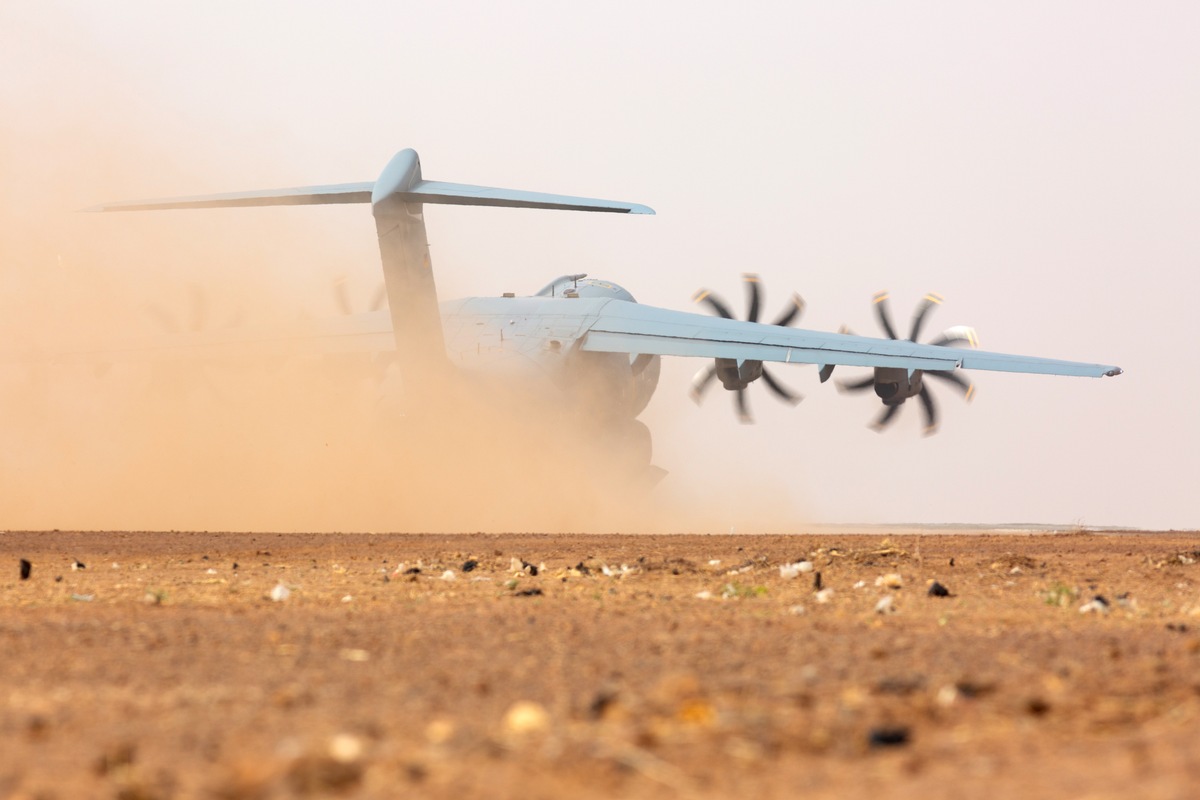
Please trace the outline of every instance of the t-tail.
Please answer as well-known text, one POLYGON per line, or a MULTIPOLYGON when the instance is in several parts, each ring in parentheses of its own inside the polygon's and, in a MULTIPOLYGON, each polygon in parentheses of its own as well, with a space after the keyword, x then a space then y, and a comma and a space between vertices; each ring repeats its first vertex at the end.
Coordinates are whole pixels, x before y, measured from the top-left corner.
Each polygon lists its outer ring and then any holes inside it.
POLYGON ((397 352, 405 368, 425 375, 446 365, 445 348, 423 214, 424 204, 466 205, 642 214, 654 214, 649 207, 632 203, 423 180, 418 154, 407 148, 394 156, 376 181, 110 203, 86 209, 90 211, 121 211, 358 203, 370 203, 375 221, 397 352))

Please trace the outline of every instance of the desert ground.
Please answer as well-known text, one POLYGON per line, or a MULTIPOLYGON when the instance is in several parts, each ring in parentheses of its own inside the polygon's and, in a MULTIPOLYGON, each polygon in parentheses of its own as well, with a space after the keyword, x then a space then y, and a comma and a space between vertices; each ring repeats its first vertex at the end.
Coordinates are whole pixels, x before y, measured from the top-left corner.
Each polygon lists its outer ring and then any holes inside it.
POLYGON ((1200 540, 1196 533, 918 534, 871 531, 791 535, 459 535, 9 532, 0 535, 0 798, 553 797, 923 797, 1186 798, 1200 794, 1200 540))

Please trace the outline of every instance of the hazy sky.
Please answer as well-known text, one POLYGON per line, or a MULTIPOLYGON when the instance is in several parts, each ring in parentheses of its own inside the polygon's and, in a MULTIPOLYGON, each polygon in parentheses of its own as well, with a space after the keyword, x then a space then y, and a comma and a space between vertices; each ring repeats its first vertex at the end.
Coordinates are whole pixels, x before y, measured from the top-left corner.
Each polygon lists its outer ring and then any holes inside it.
MULTIPOLYGON (((120 219, 72 217, 73 210, 104 200, 374 179, 395 150, 416 147, 431 179, 625 199, 655 207, 655 218, 436 207, 426 213, 442 297, 534 291, 557 274, 580 270, 621 283, 643 302, 685 310, 695 289, 708 286, 743 310, 740 272, 762 273, 772 316, 794 288, 809 301, 804 326, 877 334, 869 301, 874 290, 890 289, 899 326, 926 290, 948 298, 927 328, 973 324, 985 349, 1121 365, 1125 376, 1100 380, 977 373, 974 403, 940 390, 941 434, 925 439, 916 403, 882 436, 865 427, 881 408, 867 396, 841 396, 806 367, 776 370, 807 399, 793 410, 753 386, 754 428, 738 425, 729 398, 714 390, 699 409, 686 396, 696 360, 668 362, 646 420, 671 481, 718 497, 734 476, 739 487, 713 507, 714 529, 737 524, 754 503, 784 501, 803 519, 832 522, 1036 522, 1183 528, 1200 526, 1200 355, 1200 272, 1200 6, 1190 2, 820 3, 425 3, 209 2, 197 5, 128 0, 9 3, 0 4, 0 234, 10 245, 39 220, 56 220, 39 241, 62 254, 81 235, 127 255, 120 219)), ((224 269, 254 274, 271 304, 298 286, 323 293, 334 275, 347 274, 368 292, 380 269, 370 216, 364 207, 221 212, 202 221, 157 220, 142 269, 172 273, 182 235, 224 269)), ((29 309, 17 264, 8 263, 0 307, 29 309)))

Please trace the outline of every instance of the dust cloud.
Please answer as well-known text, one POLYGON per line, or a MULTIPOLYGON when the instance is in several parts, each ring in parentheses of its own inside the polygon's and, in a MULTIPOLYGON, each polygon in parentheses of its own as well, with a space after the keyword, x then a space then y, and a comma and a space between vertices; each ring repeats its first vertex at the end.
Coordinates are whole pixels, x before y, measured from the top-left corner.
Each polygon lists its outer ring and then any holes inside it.
MULTIPOLYGON (((386 354, 321 354, 315 340, 265 354, 235 346, 193 352, 178 343, 215 334, 232 339, 338 312, 331 297, 337 276, 319 248, 310 264, 289 253, 289 270, 327 278, 287 287, 260 278, 271 271, 269 258, 244 247, 243 229, 252 227, 268 240, 286 241, 313 236, 284 215, 236 211, 206 221, 200 211, 70 216, 39 203, 44 220, 29 212, 0 252, 5 278, 3 324, 4 362, 0 367, 0 486, 3 492, 0 527, 11 529, 369 531, 669 531, 714 529, 713 503, 669 479, 660 487, 647 464, 642 428, 606 422, 593 403, 564 403, 564 396, 451 371, 441 376, 409 375, 386 354), (220 226, 234 228, 223 242, 220 226)), ((74 184, 72 200, 112 197, 109 189, 74 184)), ((367 295, 375 261, 354 286, 354 296, 367 295)), ((721 486, 724 499, 740 496, 732 475, 721 486)))
MULTIPOLYGON (((741 498, 737 463, 718 469, 719 492, 656 479, 645 466, 643 443, 588 414, 570 413, 559 396, 474 381, 456 373, 438 379, 407 375, 385 356, 322 354, 306 345, 265 355, 228 348, 196 354, 176 348, 181 337, 238 336, 339 314, 335 283, 347 274, 353 310, 364 310, 381 279, 370 214, 363 207, 81 214, 76 209, 104 201, 303 183, 305 176, 266 181, 253 152, 179 155, 158 122, 144 125, 156 135, 131 141, 128 132, 145 111, 132 99, 98 90, 83 102, 23 100, 21 123, 0 131, 0 513, 0 529, 364 531, 676 531, 724 529, 729 508, 741 498), (420 396, 424 413, 412 414, 412 399, 420 396), (120 126, 102 123, 129 114, 120 126)), ((793 510, 755 498, 758 521, 795 522, 793 510)), ((439 272, 458 265, 434 263, 439 272)))
MULTIPOLYGON (((261 355, 189 353, 172 346, 178 335, 202 334, 215 309, 251 305, 255 293, 230 286, 165 286, 146 302, 100 293, 63 302, 64 266, 25 263, 48 271, 31 298, 63 305, 50 319, 25 318, 23 332, 47 352, 31 360, 21 351, 3 369, 2 527, 17 528, 376 531, 637 531, 691 528, 701 504, 655 486, 638 440, 597 416, 572 412, 559 398, 454 373, 413 378, 387 359, 368 355, 322 355, 305 349, 261 355)), ((240 321, 226 330, 236 340, 244 326, 240 321)))

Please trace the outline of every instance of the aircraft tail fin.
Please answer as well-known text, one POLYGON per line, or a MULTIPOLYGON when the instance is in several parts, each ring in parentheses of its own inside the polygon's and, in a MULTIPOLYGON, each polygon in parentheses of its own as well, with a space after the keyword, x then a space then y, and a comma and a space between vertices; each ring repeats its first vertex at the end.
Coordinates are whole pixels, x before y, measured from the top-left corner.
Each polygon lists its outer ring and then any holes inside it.
POLYGON ((423 217, 424 204, 438 204, 569 210, 637 214, 654 214, 649 207, 633 203, 423 180, 418 155, 412 148, 397 152, 376 181, 110 203, 86 209, 97 212, 327 204, 370 203, 375 220, 397 351, 404 365, 417 371, 437 369, 446 362, 444 342, 423 217))

